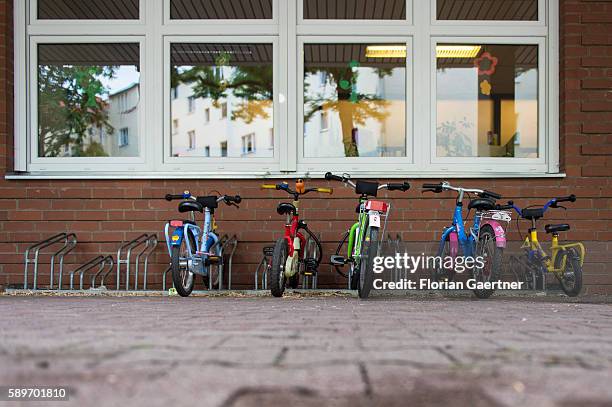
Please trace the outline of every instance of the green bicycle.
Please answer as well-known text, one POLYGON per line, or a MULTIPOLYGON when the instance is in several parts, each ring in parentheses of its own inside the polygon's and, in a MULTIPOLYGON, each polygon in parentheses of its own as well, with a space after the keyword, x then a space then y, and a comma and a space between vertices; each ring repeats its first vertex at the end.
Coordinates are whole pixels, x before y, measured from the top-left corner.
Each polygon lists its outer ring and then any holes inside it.
POLYGON ((409 183, 390 183, 381 185, 377 182, 357 180, 356 182, 351 181, 349 174, 343 174, 341 177, 328 172, 324 175, 326 180, 340 181, 352 187, 360 197, 357 209, 358 220, 344 235, 335 253, 330 260, 339 274, 347 278, 350 289, 357 289, 359 298, 368 298, 373 282, 373 262, 375 257, 379 255, 380 239, 384 236, 388 215, 390 211, 390 204, 382 201, 370 199, 370 197, 376 197, 380 189, 407 191, 410 187, 409 183), (340 254, 345 243, 347 243, 347 258, 340 254), (347 275, 341 269, 345 265, 351 266, 347 275), (381 229, 381 218, 385 219, 381 229))

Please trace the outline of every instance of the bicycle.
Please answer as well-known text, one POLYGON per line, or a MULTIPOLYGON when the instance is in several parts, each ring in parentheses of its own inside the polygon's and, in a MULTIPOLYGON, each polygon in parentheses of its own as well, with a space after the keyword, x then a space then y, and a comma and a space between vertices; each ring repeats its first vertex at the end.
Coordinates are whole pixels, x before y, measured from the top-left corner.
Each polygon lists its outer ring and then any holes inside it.
POLYGON ((214 216, 215 210, 220 202, 237 207, 241 200, 240 195, 232 196, 227 195, 193 196, 188 190, 181 194, 167 194, 164 198, 168 201, 181 200, 178 206, 179 213, 190 213, 191 219, 183 220, 172 220, 166 223, 164 231, 168 250, 171 260, 171 268, 173 284, 179 295, 186 297, 190 295, 194 286, 194 274, 202 276, 206 285, 211 289, 219 283, 223 261, 222 247, 219 243, 219 237, 216 232, 217 226, 214 216), (202 228, 198 227, 195 221, 195 212, 203 213, 204 217, 202 228))
POLYGON ((515 258, 517 263, 521 265, 528 272, 523 274, 523 279, 535 289, 538 285, 538 281, 544 282, 546 272, 553 273, 559 282, 566 295, 573 297, 578 296, 582 288, 582 269, 586 252, 583 244, 579 242, 564 244, 559 244, 559 233, 570 230, 570 224, 547 224, 544 228, 547 234, 551 234, 550 255, 546 252, 538 241, 537 228, 537 221, 542 218, 549 208, 559 208, 568 209, 558 204, 562 202, 575 202, 577 197, 573 194, 565 197, 551 199, 542 207, 529 206, 520 210, 511 200, 507 205, 512 207, 522 219, 531 220, 531 225, 521 247, 523 251, 522 255, 515 258), (527 280, 526 275, 531 273, 532 281, 527 280))
POLYGON ((286 285, 293 289, 298 287, 300 273, 316 274, 321 261, 322 249, 320 241, 309 229, 306 222, 299 219, 299 197, 308 193, 315 192, 332 194, 333 190, 329 188, 305 188, 305 182, 299 178, 293 191, 286 182, 278 184, 262 184, 261 189, 272 189, 284 191, 293 197, 293 203, 282 202, 277 207, 277 214, 286 216, 284 235, 276 241, 272 255, 271 267, 268 268, 268 275, 267 283, 274 297, 282 297, 286 285), (318 250, 317 257, 306 258, 304 254, 306 240, 300 230, 304 230, 315 242, 318 250))
MULTIPOLYGON (((501 195, 486 190, 455 187, 445 181, 438 184, 422 184, 423 192, 441 193, 445 191, 457 191, 456 203, 451 226, 445 228, 442 234, 437 252, 437 261, 430 277, 435 281, 452 281, 455 277, 455 259, 461 254, 467 258, 483 257, 481 263, 474 261, 470 269, 473 279, 478 283, 486 283, 498 280, 501 274, 503 251, 507 244, 505 231, 503 223, 507 226, 511 220, 511 213, 506 210, 511 208, 496 205, 496 200, 501 199, 501 195), (471 228, 467 231, 463 216, 463 202, 465 195, 474 194, 479 198, 471 199, 468 205, 468 213, 474 208, 475 212, 471 228), (452 267, 445 267, 448 256, 453 259, 452 267)), ((473 290, 476 297, 482 299, 490 297, 496 290, 485 288, 477 288, 473 290)), ((486 287, 486 285, 480 284, 477 286, 486 287)))
POLYGON ((330 257, 331 264, 335 266, 337 273, 349 279, 349 288, 353 290, 357 289, 359 298, 368 298, 373 282, 373 260, 379 253, 379 241, 385 234, 386 224, 391 206, 388 202, 370 199, 370 197, 376 197, 379 190, 386 189, 390 191, 399 190, 404 192, 410 189, 409 182, 399 183, 390 183, 381 185, 377 182, 359 180, 353 182, 348 173, 340 176, 328 172, 324 175, 326 180, 339 181, 354 188, 355 192, 360 195, 357 208, 358 220, 344 235, 334 255, 330 257), (342 272, 339 268, 347 264, 351 265, 348 275, 342 272), (347 257, 340 255, 342 248, 348 239, 346 251, 347 257), (381 217, 386 218, 381 233, 381 217))

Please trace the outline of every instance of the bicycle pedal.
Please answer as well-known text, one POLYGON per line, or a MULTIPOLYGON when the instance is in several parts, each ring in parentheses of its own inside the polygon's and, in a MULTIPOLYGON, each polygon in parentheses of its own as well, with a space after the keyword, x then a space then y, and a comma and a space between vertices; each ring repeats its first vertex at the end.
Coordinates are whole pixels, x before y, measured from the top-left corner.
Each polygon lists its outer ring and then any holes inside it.
POLYGON ((314 258, 307 258, 305 259, 304 260, 305 270, 304 274, 309 275, 313 275, 311 274, 316 273, 319 265, 318 261, 314 258), (311 273, 309 274, 306 273, 311 273))
POLYGON ((272 257, 274 252, 274 246, 267 246, 263 248, 263 255, 267 257, 272 257))
POLYGON ((342 266, 348 263, 349 261, 342 256, 336 255, 332 255, 330 259, 331 264, 333 265, 342 266))
POLYGON ((205 263, 207 266, 212 265, 220 264, 222 259, 220 256, 209 256, 208 258, 207 256, 205 263))

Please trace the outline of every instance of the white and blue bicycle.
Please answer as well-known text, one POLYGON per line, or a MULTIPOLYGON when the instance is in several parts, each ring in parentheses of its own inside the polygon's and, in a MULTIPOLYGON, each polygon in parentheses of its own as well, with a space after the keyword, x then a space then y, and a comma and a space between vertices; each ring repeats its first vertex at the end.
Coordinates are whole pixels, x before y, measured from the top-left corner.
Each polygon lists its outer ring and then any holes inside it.
POLYGON ((229 206, 237 206, 242 201, 240 196, 217 195, 203 196, 192 196, 188 190, 182 194, 174 195, 168 193, 165 197, 166 201, 181 200, 178 206, 178 211, 182 213, 190 213, 190 219, 172 220, 165 225, 165 235, 168 251, 171 258, 171 270, 174 286, 179 295, 185 297, 190 295, 194 286, 194 275, 203 276, 205 285, 210 288, 219 283, 214 280, 219 278, 219 269, 222 265, 223 259, 222 248, 216 231, 217 227, 214 217, 215 210, 218 206, 219 202, 223 202, 229 206), (195 221, 195 212, 203 213, 204 217, 203 228, 198 227, 195 221))

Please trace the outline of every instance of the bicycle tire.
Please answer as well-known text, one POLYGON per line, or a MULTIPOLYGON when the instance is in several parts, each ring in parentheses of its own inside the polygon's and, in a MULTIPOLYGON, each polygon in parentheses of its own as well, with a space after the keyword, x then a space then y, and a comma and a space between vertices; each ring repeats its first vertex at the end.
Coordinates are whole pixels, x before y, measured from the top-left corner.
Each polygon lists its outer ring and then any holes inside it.
MULTIPOLYGON (((482 282, 491 282, 499 280, 503 256, 503 249, 496 245, 496 237, 493 228, 489 225, 484 225, 479 232, 479 239, 477 245, 476 256, 491 257, 491 261, 488 268, 486 264, 484 268, 489 270, 488 279, 478 280, 478 277, 475 271, 472 272, 472 276, 475 280, 482 282), (492 253, 487 252, 486 256, 483 255, 483 251, 486 247, 481 243, 484 241, 488 241, 488 245, 493 244, 492 253)), ((485 299, 490 297, 495 291, 494 289, 474 289, 473 291, 476 297, 480 299, 485 299)), ((486 250, 491 250, 491 248, 487 246, 486 250)))
POLYGON ((267 280, 271 293, 275 297, 282 297, 285 290, 286 281, 285 276, 285 266, 288 255, 288 244, 285 238, 279 238, 275 244, 272 259, 272 265, 269 270, 268 280, 267 280))
POLYGON ((564 293, 570 297, 575 297, 579 295, 582 289, 582 267, 580 263, 580 257, 576 254, 574 250, 565 250, 561 256, 557 255, 555 267, 556 268, 560 267, 564 258, 566 259, 565 264, 565 268, 562 273, 563 273, 561 278, 558 273, 554 273, 559 282, 564 293), (567 280, 563 277, 567 277, 566 273, 568 266, 572 267, 574 279, 574 285, 570 287, 567 284, 567 280))
MULTIPOLYGON (((188 297, 193 290, 194 284, 194 275, 186 268, 182 270, 180 265, 181 249, 186 243, 184 238, 180 246, 172 246, 171 267, 171 271, 174 287, 179 295, 183 297, 188 297), (184 272, 187 274, 186 280, 184 272)), ((195 238, 189 230, 187 233, 187 237, 194 248, 195 248, 195 238)))
POLYGON ((376 227, 368 227, 368 229, 364 235, 364 239, 362 243, 362 255, 360 263, 359 277, 358 294, 359 298, 364 299, 368 298, 372 287, 373 279, 373 266, 374 258, 377 254, 378 250, 378 239, 379 229, 376 227), (365 252, 367 257, 362 256, 365 252), (365 238, 369 238, 369 241, 365 238))

